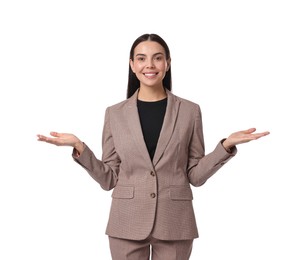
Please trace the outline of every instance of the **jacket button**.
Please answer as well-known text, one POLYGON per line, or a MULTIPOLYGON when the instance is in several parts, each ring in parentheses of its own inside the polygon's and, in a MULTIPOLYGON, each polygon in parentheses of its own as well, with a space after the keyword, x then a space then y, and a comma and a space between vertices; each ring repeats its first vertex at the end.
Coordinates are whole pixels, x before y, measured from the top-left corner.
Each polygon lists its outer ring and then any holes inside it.
POLYGON ((154 193, 152 193, 150 194, 151 198, 155 198, 156 196, 156 194, 154 193))
POLYGON ((155 173, 156 172, 152 171, 150 173, 151 176, 155 177, 155 173))

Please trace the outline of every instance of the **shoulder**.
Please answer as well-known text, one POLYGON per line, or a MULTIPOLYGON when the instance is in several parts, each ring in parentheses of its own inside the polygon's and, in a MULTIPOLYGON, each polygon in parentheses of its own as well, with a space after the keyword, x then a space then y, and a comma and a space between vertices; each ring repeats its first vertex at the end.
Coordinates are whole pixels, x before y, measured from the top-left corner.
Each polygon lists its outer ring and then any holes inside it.
MULTIPOLYGON (((174 104, 172 103, 177 103, 178 113, 179 118, 183 119, 184 122, 188 124, 193 125, 193 122, 197 120, 201 120, 201 109, 199 105, 200 104, 195 103, 195 102, 170 93, 168 96, 169 97, 173 100, 175 101, 170 103, 174 104)), ((175 106, 176 105, 172 106, 175 107, 175 106)))
POLYGON ((172 95, 174 99, 178 101, 179 103, 180 101, 180 106, 186 109, 189 109, 194 111, 195 110, 200 110, 200 108, 199 104, 196 103, 192 101, 181 97, 173 94, 174 93, 169 94, 172 95))
POLYGON ((129 99, 125 99, 127 100, 124 100, 120 102, 114 104, 107 107, 108 110, 120 110, 122 108, 126 107, 129 102, 129 99))
POLYGON ((119 102, 109 106, 106 109, 106 111, 111 112, 121 112, 129 108, 134 107, 136 106, 137 96, 138 95, 136 95, 131 96, 131 97, 119 102))
POLYGON ((107 116, 116 120, 121 120, 125 117, 131 113, 132 113, 137 109, 136 102, 134 99, 129 98, 114 104, 107 107, 105 112, 106 116, 107 116))

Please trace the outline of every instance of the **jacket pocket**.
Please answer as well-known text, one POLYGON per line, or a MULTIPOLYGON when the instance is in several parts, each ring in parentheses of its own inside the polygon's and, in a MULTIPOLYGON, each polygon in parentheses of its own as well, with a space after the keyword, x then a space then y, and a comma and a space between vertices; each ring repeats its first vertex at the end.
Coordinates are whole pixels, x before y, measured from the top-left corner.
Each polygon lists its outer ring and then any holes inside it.
POLYGON ((116 186, 114 189, 112 194, 112 198, 119 199, 132 199, 134 196, 134 187, 132 186, 116 186))
POLYGON ((193 196, 192 191, 190 187, 191 186, 170 186, 170 198, 173 200, 193 200, 193 196))

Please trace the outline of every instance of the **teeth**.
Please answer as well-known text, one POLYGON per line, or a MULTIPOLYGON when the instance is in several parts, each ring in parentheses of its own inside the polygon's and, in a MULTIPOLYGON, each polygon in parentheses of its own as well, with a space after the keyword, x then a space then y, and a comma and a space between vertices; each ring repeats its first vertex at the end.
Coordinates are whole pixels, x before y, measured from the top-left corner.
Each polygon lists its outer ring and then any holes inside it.
POLYGON ((156 75, 156 73, 145 73, 146 76, 152 76, 156 75))

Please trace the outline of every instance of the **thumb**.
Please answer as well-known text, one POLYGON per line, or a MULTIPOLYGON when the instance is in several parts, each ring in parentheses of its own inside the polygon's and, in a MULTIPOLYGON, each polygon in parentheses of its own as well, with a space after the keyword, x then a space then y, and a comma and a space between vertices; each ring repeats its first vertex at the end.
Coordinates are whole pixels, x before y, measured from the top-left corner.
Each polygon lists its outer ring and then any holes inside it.
POLYGON ((244 131, 246 132, 244 133, 248 134, 252 133, 256 131, 256 128, 250 128, 244 131))
POLYGON ((52 131, 51 130, 50 135, 54 137, 58 137, 61 135, 57 132, 52 131))

